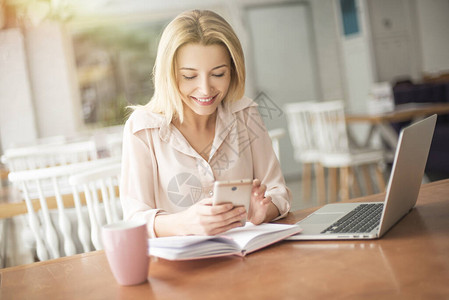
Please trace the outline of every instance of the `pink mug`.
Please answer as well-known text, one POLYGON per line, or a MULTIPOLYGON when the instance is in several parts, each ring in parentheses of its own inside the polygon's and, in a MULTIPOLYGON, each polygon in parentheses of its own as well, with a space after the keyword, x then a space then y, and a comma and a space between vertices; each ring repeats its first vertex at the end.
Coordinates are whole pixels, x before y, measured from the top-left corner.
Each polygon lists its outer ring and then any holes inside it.
POLYGON ((102 226, 102 234, 104 247, 108 262, 112 272, 117 281, 121 285, 133 285, 141 283, 147 280, 149 266, 148 243, 146 223, 142 221, 122 221, 115 223, 102 226))

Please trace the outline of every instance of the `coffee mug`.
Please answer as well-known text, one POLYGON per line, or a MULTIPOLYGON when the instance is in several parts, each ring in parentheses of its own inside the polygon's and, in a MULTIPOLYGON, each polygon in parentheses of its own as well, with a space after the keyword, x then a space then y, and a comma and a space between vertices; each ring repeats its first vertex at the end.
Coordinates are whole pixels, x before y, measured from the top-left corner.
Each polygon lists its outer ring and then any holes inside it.
POLYGON ((141 283, 147 280, 149 264, 147 231, 145 222, 141 221, 121 221, 116 223, 105 225, 102 228, 102 233, 104 248, 110 268, 117 282, 122 285, 133 285, 141 283))

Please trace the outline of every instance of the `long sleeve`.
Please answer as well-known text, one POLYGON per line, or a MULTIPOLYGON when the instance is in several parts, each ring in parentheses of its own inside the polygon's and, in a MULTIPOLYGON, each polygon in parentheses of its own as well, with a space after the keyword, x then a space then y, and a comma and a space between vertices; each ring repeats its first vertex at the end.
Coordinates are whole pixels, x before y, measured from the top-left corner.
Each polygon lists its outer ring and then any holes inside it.
POLYGON ((287 187, 277 158, 273 149, 271 139, 269 136, 262 119, 256 107, 249 107, 246 124, 252 135, 251 149, 253 158, 254 178, 257 178, 261 180, 263 184, 267 185, 267 190, 266 195, 272 196, 272 201, 276 206, 281 214, 277 219, 285 217, 289 211, 291 206, 291 192, 287 187))
POLYGON ((123 142, 122 171, 120 186, 120 197, 125 220, 134 219, 142 219, 146 220, 149 234, 151 237, 155 237, 154 228, 154 219, 156 215, 161 209, 157 208, 155 201, 155 193, 154 189, 157 178, 156 174, 157 170, 157 163, 155 159, 151 141, 150 130, 144 129, 136 131, 134 119, 130 118, 124 126, 123 142))

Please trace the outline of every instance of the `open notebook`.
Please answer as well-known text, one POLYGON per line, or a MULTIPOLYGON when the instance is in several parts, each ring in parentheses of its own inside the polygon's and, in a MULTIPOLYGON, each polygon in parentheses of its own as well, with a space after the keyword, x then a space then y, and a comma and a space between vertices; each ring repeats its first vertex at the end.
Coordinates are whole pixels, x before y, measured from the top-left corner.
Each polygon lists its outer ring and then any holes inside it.
POLYGON ((300 234, 289 237, 288 240, 314 240, 347 239, 373 239, 381 237, 386 232, 413 208, 416 203, 420 188, 434 131, 437 115, 433 115, 403 129, 400 134, 389 182, 386 193, 385 202, 353 203, 337 203, 325 205, 298 223, 303 230, 300 234))
POLYGON ((285 238, 301 231, 300 227, 296 225, 276 224, 268 223, 257 225, 247 222, 245 226, 232 229, 222 234, 214 236, 197 236, 193 235, 187 236, 176 236, 155 238, 149 239, 149 254, 155 256, 171 260, 186 260, 206 258, 232 255, 245 256, 245 255, 285 239, 285 238))

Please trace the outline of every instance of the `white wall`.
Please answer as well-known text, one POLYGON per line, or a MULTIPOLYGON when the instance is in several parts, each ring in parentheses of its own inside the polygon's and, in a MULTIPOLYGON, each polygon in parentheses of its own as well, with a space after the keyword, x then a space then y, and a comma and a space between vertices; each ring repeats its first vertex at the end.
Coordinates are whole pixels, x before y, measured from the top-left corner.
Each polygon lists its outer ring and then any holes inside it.
POLYGON ((449 0, 416 0, 418 20, 419 32, 422 50, 422 71, 428 73, 449 72, 449 66, 449 0))
POLYGON ((419 36, 417 33, 416 8, 413 1, 407 0, 368 0, 368 4, 372 34, 373 45, 373 49, 375 56, 375 63, 377 71, 376 77, 377 81, 385 81, 394 82, 400 79, 409 77, 414 80, 420 80, 421 76, 421 51, 419 43, 419 36))
POLYGON ((449 72, 449 36, 448 32, 449 24, 449 1, 445 0, 367 0, 370 12, 373 36, 373 50, 376 54, 377 78, 381 81, 393 81, 397 78, 409 76, 416 81, 420 81, 424 73, 430 73, 449 72))
POLYGON ((338 30, 341 46, 341 58, 343 65, 343 74, 342 78, 344 83, 346 106, 352 110, 365 110, 367 97, 371 86, 374 81, 375 68, 373 65, 373 53, 371 47, 371 37, 366 13, 365 0, 356 0, 358 23, 359 21, 359 32, 348 36, 343 35, 342 19, 339 1, 334 2, 336 5, 335 10, 338 23, 338 30))
POLYGON ((2 147, 6 148, 15 144, 29 143, 37 138, 37 133, 34 110, 29 79, 27 61, 27 54, 25 49, 24 38, 21 30, 17 29, 0 30, 0 134, 2 147))
POLYGON ((334 0, 322 0, 318 1, 310 1, 314 37, 316 48, 316 52, 319 92, 320 100, 329 100, 344 99, 343 74, 343 64, 341 59, 342 51, 338 34, 338 24, 335 17, 334 6, 334 0))
POLYGON ((81 105, 78 95, 78 90, 75 72, 73 49, 66 31, 63 26, 57 23, 44 23, 26 30, 26 43, 28 56, 29 70, 29 75, 33 93, 33 100, 35 104, 37 125, 40 138, 58 135, 66 135, 73 136, 81 127, 82 120, 81 111, 81 105))
MULTIPOLYGON (((251 35, 251 51, 246 53, 248 66, 252 66, 254 84, 257 94, 246 94, 259 102, 259 110, 268 130, 279 128, 287 128, 286 114, 282 111, 284 104, 292 102, 307 101, 316 101, 321 99, 318 94, 316 59, 315 45, 312 38, 310 6, 305 3, 287 3, 289 4, 251 6, 247 8, 246 19, 247 29, 251 35)), ((292 146, 288 134, 280 142, 281 166, 285 175, 296 175, 301 167, 294 159, 292 146)))
POLYGON ((1 146, 5 149, 15 145, 31 144, 40 138, 58 135, 75 135, 78 131, 82 130, 81 105, 79 98, 74 63, 73 48, 63 27, 57 23, 42 23, 41 25, 24 30, 16 29, 0 30, 0 120, 1 146))

